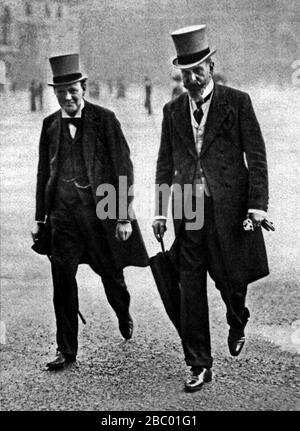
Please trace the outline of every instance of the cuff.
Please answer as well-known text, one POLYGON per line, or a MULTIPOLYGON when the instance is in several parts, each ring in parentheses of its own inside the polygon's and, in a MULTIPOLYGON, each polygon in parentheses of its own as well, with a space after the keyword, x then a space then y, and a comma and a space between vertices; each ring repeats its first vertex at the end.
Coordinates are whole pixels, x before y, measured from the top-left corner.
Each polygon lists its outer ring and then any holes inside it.
POLYGON ((256 213, 261 215, 265 217, 267 217, 267 213, 263 210, 253 209, 248 209, 248 213, 256 213))

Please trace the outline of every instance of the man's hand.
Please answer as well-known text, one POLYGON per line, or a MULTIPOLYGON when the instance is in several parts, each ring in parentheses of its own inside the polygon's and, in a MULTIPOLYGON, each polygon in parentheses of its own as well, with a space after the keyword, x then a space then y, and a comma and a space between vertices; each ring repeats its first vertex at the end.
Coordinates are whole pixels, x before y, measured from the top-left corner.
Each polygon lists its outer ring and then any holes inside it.
POLYGON ((254 229, 261 226, 261 224, 265 218, 265 216, 259 213, 253 212, 247 214, 247 218, 250 218, 252 220, 253 226, 254 229))
POLYGON ((129 239, 132 233, 132 226, 130 221, 120 221, 117 223, 115 236, 118 240, 122 241, 125 241, 129 239))
POLYGON ((154 235, 159 243, 161 240, 162 237, 163 239, 164 234, 167 229, 166 224, 166 220, 164 219, 155 219, 152 224, 154 235))
POLYGON ((32 238, 34 242, 38 241, 40 238, 44 230, 45 224, 42 222, 37 222, 35 227, 34 231, 31 232, 32 238))

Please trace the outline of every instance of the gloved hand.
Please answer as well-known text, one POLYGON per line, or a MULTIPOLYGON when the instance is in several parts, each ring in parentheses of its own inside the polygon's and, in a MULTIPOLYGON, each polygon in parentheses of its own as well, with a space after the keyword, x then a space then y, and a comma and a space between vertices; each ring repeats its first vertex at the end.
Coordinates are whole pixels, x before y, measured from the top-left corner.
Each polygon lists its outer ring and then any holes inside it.
POLYGON ((45 223, 41 222, 37 222, 35 227, 34 231, 31 232, 32 238, 34 242, 38 241, 42 235, 45 227, 45 223))
POLYGON ((155 219, 152 224, 152 226, 155 238, 160 242, 163 237, 165 232, 167 229, 166 224, 166 220, 164 219, 155 219))
POLYGON ((250 218, 252 220, 253 228, 260 227, 262 223, 265 219, 265 216, 259 213, 252 212, 247 214, 247 218, 250 218))
POLYGON ((122 241, 127 241, 130 237, 132 233, 132 226, 130 221, 121 221, 117 222, 115 237, 119 240, 122 241))

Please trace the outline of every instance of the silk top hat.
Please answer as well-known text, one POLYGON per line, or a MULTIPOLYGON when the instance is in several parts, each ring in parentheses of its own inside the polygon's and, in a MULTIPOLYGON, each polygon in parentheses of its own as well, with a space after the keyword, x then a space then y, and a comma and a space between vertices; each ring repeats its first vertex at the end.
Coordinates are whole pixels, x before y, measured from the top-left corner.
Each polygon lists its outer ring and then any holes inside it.
POLYGON ((177 30, 171 33, 172 38, 177 52, 177 58, 173 59, 173 64, 178 68, 182 69, 186 69, 191 68, 196 66, 204 61, 217 51, 209 49, 206 33, 206 25, 192 25, 194 26, 185 27, 177 30))
POLYGON ((82 81, 88 78, 87 76, 83 76, 79 69, 79 54, 68 54, 66 55, 56 56, 49 59, 53 75, 53 82, 47 84, 51 86, 67 85, 82 81))

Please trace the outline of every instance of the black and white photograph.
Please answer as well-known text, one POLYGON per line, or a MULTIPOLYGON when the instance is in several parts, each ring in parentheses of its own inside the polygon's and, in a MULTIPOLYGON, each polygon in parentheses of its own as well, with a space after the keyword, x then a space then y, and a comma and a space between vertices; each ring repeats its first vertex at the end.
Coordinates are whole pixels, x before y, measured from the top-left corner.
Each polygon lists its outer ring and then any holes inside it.
POLYGON ((291 0, 0 0, 0 352, 0 412, 77 412, 93 414, 93 429, 146 429, 153 427, 200 429, 204 412, 300 412, 300 149, 300 2, 291 0))

